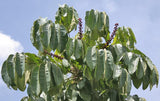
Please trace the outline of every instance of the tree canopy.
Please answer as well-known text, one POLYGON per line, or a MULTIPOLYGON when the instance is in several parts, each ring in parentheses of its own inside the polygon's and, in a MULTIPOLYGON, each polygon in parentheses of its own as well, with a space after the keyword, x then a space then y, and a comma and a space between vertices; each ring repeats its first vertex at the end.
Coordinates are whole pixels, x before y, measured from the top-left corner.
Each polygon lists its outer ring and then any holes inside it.
POLYGON ((27 89, 28 96, 21 99, 21 101, 145 101, 145 99, 140 97, 136 95, 131 96, 130 93, 132 85, 138 89, 142 85, 143 90, 150 86, 150 91, 154 85, 158 85, 159 75, 156 67, 149 58, 143 53, 135 47, 136 39, 134 34, 131 28, 127 27, 119 27, 117 22, 112 33, 110 33, 109 28, 109 19, 108 15, 104 12, 100 12, 95 10, 86 11, 85 22, 85 29, 83 33, 82 28, 82 19, 78 15, 77 11, 73 7, 69 7, 68 5, 64 4, 59 7, 57 12, 55 16, 55 22, 51 21, 46 18, 40 18, 34 21, 31 31, 30 38, 32 43, 35 48, 39 51, 38 54, 28 53, 18 53, 9 55, 6 61, 4 61, 1 72, 2 78, 9 88, 16 90, 24 91, 27 89), (78 25, 79 32, 73 38, 69 36, 73 30, 77 30, 78 25))

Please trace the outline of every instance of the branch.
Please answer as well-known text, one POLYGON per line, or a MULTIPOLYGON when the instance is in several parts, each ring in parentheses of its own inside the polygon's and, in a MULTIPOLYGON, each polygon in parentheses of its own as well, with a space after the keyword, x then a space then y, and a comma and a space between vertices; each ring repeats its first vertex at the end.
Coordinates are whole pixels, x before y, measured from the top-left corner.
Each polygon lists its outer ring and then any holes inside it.
POLYGON ((79 20, 79 33, 78 31, 79 35, 79 38, 77 39, 82 39, 83 35, 81 34, 83 33, 82 28, 83 28, 82 25, 82 19, 81 18, 77 19, 79 20))
POLYGON ((106 48, 113 39, 115 35, 118 28, 117 28, 119 24, 117 23, 116 23, 113 31, 109 40, 108 40, 103 48, 106 48))
POLYGON ((64 58, 62 57, 52 53, 47 52, 49 51, 44 50, 44 53, 49 55, 53 57, 55 57, 61 60, 64 58))

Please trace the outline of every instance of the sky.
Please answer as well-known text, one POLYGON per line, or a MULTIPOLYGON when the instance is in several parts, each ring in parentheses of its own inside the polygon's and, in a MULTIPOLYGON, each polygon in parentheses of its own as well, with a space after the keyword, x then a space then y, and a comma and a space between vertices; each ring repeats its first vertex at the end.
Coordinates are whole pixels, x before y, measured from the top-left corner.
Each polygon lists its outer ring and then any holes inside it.
MULTIPOLYGON (((54 21, 54 18, 59 5, 63 4, 67 4, 74 7, 78 13, 80 18, 85 19, 85 11, 93 9, 100 11, 104 11, 108 14, 110 21, 110 30, 111 33, 115 23, 119 23, 119 26, 131 27, 136 36, 137 42, 136 47, 144 53, 151 59, 158 69, 159 73, 160 71, 160 30, 159 32, 160 26, 160 0, 0 0, 0 69, 1 69, 2 64, 8 56, 9 54, 13 54, 17 52, 28 52, 37 54, 37 50, 33 46, 30 40, 30 31, 34 21, 40 17, 47 17, 49 19, 54 21)), ((1 76, 0 77, 0 101, 20 101, 21 98, 27 95, 26 91, 24 92, 16 91, 7 88, 6 84, 3 83, 1 76)), ((160 97, 160 85, 157 89, 155 85, 152 90, 148 89, 144 91, 141 88, 137 90, 132 85, 131 95, 138 94, 138 95, 147 99, 147 101, 159 101, 160 97)))

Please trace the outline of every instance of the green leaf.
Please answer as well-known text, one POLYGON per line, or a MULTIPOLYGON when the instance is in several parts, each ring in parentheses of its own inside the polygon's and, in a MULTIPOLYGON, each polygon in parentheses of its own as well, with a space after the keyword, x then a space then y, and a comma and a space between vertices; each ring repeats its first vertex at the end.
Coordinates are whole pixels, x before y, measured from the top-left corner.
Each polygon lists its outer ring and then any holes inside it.
POLYGON ((111 78, 113 74, 113 70, 114 62, 113 57, 111 51, 107 50, 104 50, 105 54, 105 61, 104 74, 105 79, 107 79, 107 80, 111 78))
POLYGON ((130 94, 131 88, 132 87, 130 74, 128 73, 127 72, 127 77, 126 81, 127 83, 125 85, 125 92, 127 92, 127 95, 130 94))
POLYGON ((39 96, 41 92, 39 78, 39 67, 38 66, 34 68, 31 74, 30 88, 34 95, 39 96))
POLYGON ((126 69, 122 69, 122 72, 119 79, 119 88, 123 87, 125 85, 127 77, 127 70, 126 69))
POLYGON ((50 20, 49 20, 47 21, 42 25, 40 26, 39 31, 40 35, 40 39, 43 45, 44 49, 47 49, 47 51, 50 43, 51 34, 53 34, 51 32, 53 24, 54 23, 50 20))
POLYGON ((136 72, 136 75, 138 79, 141 79, 144 75, 144 67, 145 69, 144 65, 145 66, 142 59, 139 59, 138 68, 136 72))
POLYGON ((143 80, 144 79, 138 79, 135 73, 132 75, 132 79, 134 87, 138 89, 140 86, 143 80))
POLYGON ((103 49, 99 49, 101 50, 98 50, 97 57, 97 65, 95 69, 95 73, 94 74, 95 80, 97 80, 97 81, 103 78, 104 71, 105 61, 105 54, 103 49))
POLYGON ((76 59, 77 59, 81 58, 83 49, 83 44, 81 40, 77 39, 75 41, 75 46, 74 55, 76 59))
POLYGON ((66 45, 66 53, 68 57, 72 56, 74 49, 75 46, 74 43, 75 45, 74 41, 76 41, 70 38, 69 39, 66 45))
POLYGON ((126 51, 125 47, 124 47, 120 44, 117 44, 113 45, 113 46, 117 56, 116 61, 117 62, 118 62, 123 58, 124 54, 126 51))
POLYGON ((131 61, 128 65, 128 70, 130 74, 132 74, 137 70, 139 59, 139 57, 135 57, 137 56, 133 57, 132 57, 131 61))
POLYGON ((51 63, 47 61, 46 62, 41 64, 40 67, 39 71, 39 75, 40 87, 42 91, 47 92, 54 86, 53 83, 52 79, 53 79, 51 75, 51 63))
POLYGON ((145 57, 146 62, 151 71, 153 70, 154 66, 154 65, 151 60, 147 57, 145 57))
POLYGON ((8 73, 7 70, 7 60, 3 63, 1 71, 1 74, 3 81, 7 84, 8 88, 11 84, 11 78, 10 78, 8 73))
POLYGON ((117 79, 119 76, 120 78, 120 76, 122 72, 121 66, 119 65, 114 65, 113 68, 113 79, 117 79))
POLYGON ((22 53, 16 53, 15 59, 15 63, 16 71, 18 75, 20 78, 24 75, 25 69, 25 55, 22 53))
POLYGON ((57 86, 61 85, 63 83, 64 79, 61 69, 56 65, 52 63, 51 66, 51 68, 55 82, 57 86))
POLYGON ((21 91, 25 91, 26 87, 26 82, 27 76, 26 78, 27 74, 23 74, 23 76, 22 77, 18 77, 17 75, 17 86, 21 91))
POLYGON ((46 23, 47 21, 47 19, 45 18, 39 18, 39 19, 35 21, 31 30, 31 33, 30 38, 33 45, 33 47, 34 45, 36 49, 42 52, 43 52, 43 46, 41 40, 41 34, 40 36, 41 32, 40 34, 41 30, 40 32, 40 27, 46 23))
POLYGON ((150 82, 151 69, 150 71, 149 67, 147 67, 145 74, 143 78, 143 86, 142 87, 144 91, 148 86, 150 82))
POLYGON ((50 43, 50 47, 53 51, 57 48, 58 44, 58 35, 56 31, 56 30, 54 22, 51 26, 51 32, 50 43))
POLYGON ((150 91, 155 84, 156 84, 158 88, 159 75, 156 67, 154 65, 152 72, 151 70, 150 81, 150 91))
POLYGON ((78 20, 79 16, 78 18, 78 14, 77 11, 72 7, 67 6, 69 5, 63 4, 65 5, 60 5, 60 6, 57 12, 56 11, 56 16, 55 17, 56 21, 54 22, 64 25, 66 30, 67 30, 67 33, 71 32, 72 30, 77 28, 78 20))
POLYGON ((65 27, 62 25, 57 24, 55 25, 57 36, 58 34, 58 45, 57 49, 61 52, 64 52, 62 51, 66 48, 67 40, 68 42, 68 37, 65 27))
POLYGON ((96 46, 92 46, 94 47, 88 47, 86 55, 86 62, 90 69, 92 70, 96 67, 97 63, 97 51, 96 46))
POLYGON ((11 80, 11 85, 13 89, 17 90, 17 86, 16 73, 15 68, 14 55, 12 54, 10 55, 9 56, 7 60, 7 71, 9 76, 11 80))

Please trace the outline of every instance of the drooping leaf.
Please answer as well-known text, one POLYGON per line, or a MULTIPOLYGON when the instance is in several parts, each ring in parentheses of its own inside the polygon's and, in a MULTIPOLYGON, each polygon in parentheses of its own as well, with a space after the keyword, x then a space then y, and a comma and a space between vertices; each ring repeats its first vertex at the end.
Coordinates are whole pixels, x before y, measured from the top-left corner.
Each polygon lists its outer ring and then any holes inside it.
POLYGON ((27 74, 23 74, 22 77, 17 76, 17 88, 18 86, 19 90, 24 91, 26 88, 26 79, 29 79, 27 77, 28 75, 27 74))
POLYGON ((16 71, 18 75, 20 78, 24 75, 25 69, 25 55, 22 53, 16 53, 15 59, 15 63, 16 71))
POLYGON ((77 11, 72 7, 67 6, 69 5, 63 4, 65 5, 60 5, 60 6, 57 12, 55 17, 56 21, 55 22, 60 24, 64 25, 64 26, 67 31, 67 33, 70 33, 72 30, 77 28, 78 20, 79 16, 78 18, 78 14, 77 11))
POLYGON ((139 79, 136 75, 135 72, 132 76, 132 79, 134 87, 138 89, 142 83, 143 79, 139 79))
POLYGON ((52 63, 51 64, 51 70, 56 84, 58 86, 63 83, 64 79, 61 69, 56 65, 52 63))
POLYGON ((139 57, 135 57, 137 56, 133 57, 132 57, 131 61, 128 65, 128 70, 130 74, 132 74, 137 70, 139 59, 139 57))
POLYGON ((11 78, 10 78, 8 73, 7 70, 7 61, 8 60, 4 61, 3 66, 2 64, 1 75, 3 80, 7 85, 9 87, 11 83, 11 78))
POLYGON ((50 20, 49 20, 47 21, 42 25, 41 25, 39 29, 40 37, 40 41, 42 42, 44 49, 50 50, 47 48, 49 48, 50 42, 51 34, 54 34, 50 32, 54 32, 52 31, 52 27, 55 27, 52 25, 54 25, 52 21, 50 20))
POLYGON ((105 61, 104 74, 105 79, 107 80, 111 78, 113 74, 113 70, 114 62, 112 54, 109 50, 105 50, 105 61))
POLYGON ((123 87, 125 84, 126 83, 128 82, 126 82, 127 76, 127 70, 126 69, 122 69, 122 72, 119 79, 119 88, 123 87))
POLYGON ((144 65, 145 66, 142 59, 139 59, 138 67, 136 71, 136 75, 138 79, 141 79, 144 75, 144 67, 145 69, 144 65))
POLYGON ((152 72, 151 70, 150 81, 150 91, 155 84, 156 84, 158 88, 159 76, 159 75, 156 67, 154 65, 152 72))
POLYGON ((86 57, 86 62, 90 69, 92 70, 96 67, 97 63, 97 50, 95 46, 93 47, 88 47, 86 57))
POLYGON ((7 60, 7 71, 9 76, 11 80, 11 85, 13 89, 17 90, 17 81, 16 72, 14 59, 14 55, 12 54, 10 55, 9 56, 7 60))
POLYGON ((55 25, 57 36, 58 34, 58 45, 57 49, 61 52, 64 52, 62 51, 66 48, 67 40, 68 42, 68 37, 65 27, 62 25, 57 24, 55 25))
POLYGON ((154 66, 154 65, 151 60, 147 57, 145 57, 146 62, 151 71, 153 70, 154 66))
POLYGON ((150 71, 149 67, 148 66, 145 72, 145 74, 143 78, 143 86, 142 87, 144 91, 148 86, 150 82, 151 69, 150 71))
POLYGON ((31 74, 30 88, 33 93, 35 96, 39 96, 41 92, 39 78, 39 67, 38 66, 34 68, 31 74))
POLYGON ((124 54, 126 51, 125 47, 124 47, 120 44, 117 44, 113 45, 113 46, 117 56, 116 61, 117 62, 118 62, 123 58, 124 54))
POLYGON ((56 31, 55 25, 54 22, 51 26, 51 32, 50 43, 50 47, 53 51, 54 50, 57 48, 58 44, 58 35, 56 31))
POLYGON ((119 65, 114 65, 113 70, 113 79, 115 79, 119 77, 120 77, 120 76, 122 72, 121 66, 119 65))
POLYGON ((99 49, 101 50, 98 50, 97 57, 97 65, 95 69, 95 73, 94 74, 95 80, 97 80, 97 81, 103 78, 104 73, 105 59, 105 54, 103 49, 99 49))
POLYGON ((83 44, 81 40, 77 39, 76 38, 75 43, 74 55, 76 59, 79 59, 82 55, 83 48, 83 44))
POLYGON ((54 86, 53 83, 51 73, 51 66, 50 62, 46 61, 46 63, 43 63, 40 65, 39 74, 40 87, 42 91, 47 92, 54 86))
POLYGON ((66 53, 69 58, 73 53, 75 46, 74 44, 76 43, 73 41, 76 41, 70 38, 69 39, 66 45, 66 53))
POLYGON ((36 49, 42 52, 43 52, 43 45, 41 41, 41 34, 40 27, 46 23, 47 21, 47 19, 45 18, 39 18, 39 19, 35 21, 31 30, 31 33, 30 38, 33 45, 34 47, 35 45, 36 49))

